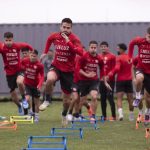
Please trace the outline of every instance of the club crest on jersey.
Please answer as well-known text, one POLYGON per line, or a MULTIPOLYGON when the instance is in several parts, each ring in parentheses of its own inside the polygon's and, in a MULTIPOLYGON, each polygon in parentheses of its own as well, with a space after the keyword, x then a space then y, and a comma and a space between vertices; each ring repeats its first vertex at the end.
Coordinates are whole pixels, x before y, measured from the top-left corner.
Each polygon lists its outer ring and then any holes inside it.
POLYGON ((98 60, 95 60, 95 63, 98 63, 98 60))
POLYGON ((37 69, 37 66, 34 66, 34 69, 37 69))
POLYGON ((14 52, 16 52, 16 49, 11 50, 14 52))
POLYGON ((105 57, 104 56, 104 60, 107 60, 109 58, 105 57))

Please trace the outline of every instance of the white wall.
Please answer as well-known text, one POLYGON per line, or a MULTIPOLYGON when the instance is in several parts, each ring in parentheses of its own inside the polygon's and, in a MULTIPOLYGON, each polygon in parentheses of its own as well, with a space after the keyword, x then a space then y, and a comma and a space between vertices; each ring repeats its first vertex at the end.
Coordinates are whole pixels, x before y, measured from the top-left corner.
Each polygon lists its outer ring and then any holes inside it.
POLYGON ((73 21, 74 22, 149 22, 150 20, 150 14, 149 16, 150 8, 150 0, 0 0, 0 24, 7 23, 57 23, 61 21, 63 17, 70 17, 73 21))

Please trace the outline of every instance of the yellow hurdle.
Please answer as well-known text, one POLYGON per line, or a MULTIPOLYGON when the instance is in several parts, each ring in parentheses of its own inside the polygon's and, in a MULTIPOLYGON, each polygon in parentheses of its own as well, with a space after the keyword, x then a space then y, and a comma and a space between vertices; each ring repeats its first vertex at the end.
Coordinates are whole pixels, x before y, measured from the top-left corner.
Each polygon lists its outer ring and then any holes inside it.
POLYGON ((10 121, 11 123, 14 122, 25 124, 33 124, 34 120, 33 122, 33 116, 10 116, 10 121))

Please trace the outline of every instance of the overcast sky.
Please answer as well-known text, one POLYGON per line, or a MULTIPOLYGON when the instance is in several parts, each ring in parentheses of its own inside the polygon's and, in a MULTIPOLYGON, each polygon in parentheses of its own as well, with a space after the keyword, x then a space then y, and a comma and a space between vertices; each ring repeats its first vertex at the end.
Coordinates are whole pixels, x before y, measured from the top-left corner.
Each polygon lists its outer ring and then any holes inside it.
POLYGON ((150 0, 0 0, 0 24, 7 23, 58 23, 63 19, 61 18, 67 17, 71 18, 74 22, 149 22, 150 20, 150 0))

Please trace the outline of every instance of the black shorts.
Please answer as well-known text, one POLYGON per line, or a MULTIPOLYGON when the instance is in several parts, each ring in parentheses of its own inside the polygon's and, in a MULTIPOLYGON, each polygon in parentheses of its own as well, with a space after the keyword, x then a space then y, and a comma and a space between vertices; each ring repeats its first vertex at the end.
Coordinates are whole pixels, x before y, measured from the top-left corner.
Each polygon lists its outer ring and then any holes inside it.
POLYGON ((150 95, 150 74, 148 74, 144 73, 141 69, 137 69, 136 72, 136 76, 139 72, 140 73, 144 75, 143 87, 142 88, 141 95, 143 91, 143 95, 144 93, 144 89, 146 89, 146 90, 150 95))
POLYGON ((7 83, 11 93, 12 92, 17 88, 17 83, 16 82, 18 75, 18 73, 14 74, 16 75, 6 75, 7 83))
POLYGON ((80 96, 82 97, 88 95, 90 92, 91 91, 93 90, 98 91, 99 83, 99 81, 97 80, 90 80, 92 81, 86 80, 85 81, 83 80, 81 81, 79 81, 80 96))
POLYGON ((32 97, 39 98, 40 96, 40 92, 37 88, 29 86, 30 85, 25 85, 25 95, 28 95, 32 97))
POLYGON ((79 90, 80 92, 79 87, 79 83, 75 83, 73 82, 72 88, 72 92, 77 92, 79 95, 79 90))
POLYGON ((73 77, 73 72, 64 72, 56 68, 55 66, 51 65, 50 70, 51 71, 55 71, 57 75, 58 79, 59 81, 60 79, 60 82, 61 88, 64 93, 69 94, 72 92, 73 77))
POLYGON ((133 87, 132 80, 128 80, 126 81, 117 81, 116 84, 116 93, 121 92, 129 93, 133 93, 133 87))
POLYGON ((150 74, 145 74, 144 72, 144 78, 143 85, 145 90, 150 94, 150 74))

